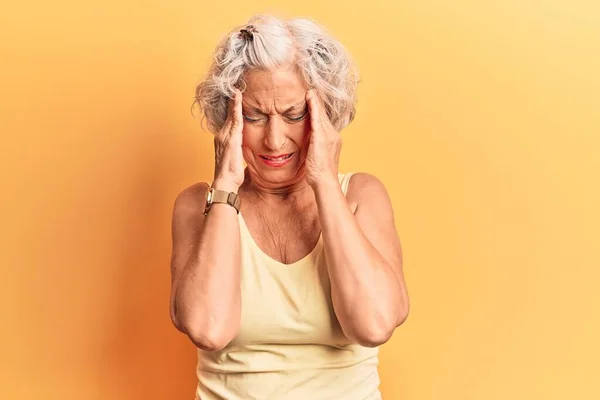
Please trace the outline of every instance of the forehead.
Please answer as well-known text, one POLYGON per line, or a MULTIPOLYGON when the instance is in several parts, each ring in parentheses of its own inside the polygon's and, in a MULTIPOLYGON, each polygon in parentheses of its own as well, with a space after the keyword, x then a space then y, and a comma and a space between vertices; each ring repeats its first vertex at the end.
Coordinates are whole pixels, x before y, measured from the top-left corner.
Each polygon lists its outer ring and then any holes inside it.
POLYGON ((265 110, 272 110, 273 105, 277 108, 287 108, 296 105, 301 106, 305 98, 307 87, 299 73, 291 65, 283 66, 271 71, 266 71, 254 70, 247 72, 244 78, 246 85, 246 89, 243 95, 243 101, 244 105, 265 110))

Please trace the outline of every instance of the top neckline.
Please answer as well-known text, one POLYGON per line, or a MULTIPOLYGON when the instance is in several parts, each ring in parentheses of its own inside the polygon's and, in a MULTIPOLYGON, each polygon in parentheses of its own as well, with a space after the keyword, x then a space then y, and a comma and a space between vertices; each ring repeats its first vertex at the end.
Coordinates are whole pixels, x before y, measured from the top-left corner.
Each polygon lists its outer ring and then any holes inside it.
POLYGON ((256 242, 249 229, 245 221, 241 212, 238 215, 238 219, 240 223, 240 226, 245 232, 255 250, 261 255, 261 257, 267 260, 271 263, 285 268, 290 268, 298 265, 305 264, 308 260, 312 260, 320 250, 322 242, 322 230, 320 231, 319 236, 317 242, 313 248, 310 252, 300 259, 294 262, 290 263, 284 263, 275 259, 264 252, 256 242))
MULTIPOLYGON (((306 264, 308 261, 313 259, 319 253, 322 248, 323 240, 323 233, 321 228, 317 242, 311 251, 306 255, 300 259, 292 263, 287 264, 277 260, 265 253, 255 241, 244 219, 241 210, 238 214, 238 218, 240 229, 244 231, 248 237, 252 247, 260 254, 262 258, 272 264, 282 268, 283 269, 288 269, 302 264, 306 264)), ((351 176, 355 173, 346 173, 344 174, 338 173, 338 179, 344 196, 346 196, 351 176)))

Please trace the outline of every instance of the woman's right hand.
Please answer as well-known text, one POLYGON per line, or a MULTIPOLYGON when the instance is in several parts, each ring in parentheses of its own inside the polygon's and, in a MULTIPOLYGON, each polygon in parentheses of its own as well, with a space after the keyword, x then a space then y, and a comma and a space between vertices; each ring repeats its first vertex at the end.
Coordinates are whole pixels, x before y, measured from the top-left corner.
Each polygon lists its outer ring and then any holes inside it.
POLYGON ((242 104, 242 94, 238 89, 234 89, 234 97, 228 101, 228 117, 221 131, 216 134, 214 139, 215 153, 215 171, 213 185, 216 189, 228 191, 232 192, 236 192, 243 182, 244 178, 244 161, 242 151, 242 133, 243 127, 242 104))

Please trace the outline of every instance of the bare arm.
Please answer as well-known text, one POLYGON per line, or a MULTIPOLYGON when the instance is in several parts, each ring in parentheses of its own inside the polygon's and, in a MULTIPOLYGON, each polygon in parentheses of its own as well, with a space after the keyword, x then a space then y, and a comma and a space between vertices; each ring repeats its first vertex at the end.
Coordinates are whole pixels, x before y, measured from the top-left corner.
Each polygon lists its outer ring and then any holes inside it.
POLYGON ((409 301, 402 270, 402 257, 400 241, 395 228, 392 208, 386 190, 379 180, 367 174, 357 174, 352 177, 347 199, 343 194, 338 182, 327 181, 315 186, 315 191, 323 234, 334 309, 343 331, 348 338, 362 345, 373 347, 386 342, 391 336, 395 328, 404 322, 409 313, 409 301), (358 204, 355 214, 351 210, 349 200, 358 204))
POLYGON ((201 183, 184 190, 177 198, 174 206, 172 228, 173 249, 171 260, 171 317, 174 324, 179 330, 188 335, 197 347, 210 351, 222 349, 235 337, 239 328, 241 310, 240 277, 240 259, 239 226, 235 209, 227 204, 213 204, 208 217, 203 214, 208 185, 201 183))
MULTIPOLYGON (((239 224, 236 210, 228 204, 213 203, 207 217, 204 213, 208 184, 197 184, 183 191, 175 201, 172 223, 173 247, 171 261, 172 282, 171 289, 171 318, 177 328, 188 335, 199 348, 211 351, 222 349, 235 337, 239 329, 241 315, 240 250, 239 224)), ((228 118, 222 130, 215 135, 215 174, 213 188, 235 193, 244 180, 244 170, 242 150, 242 95, 238 90, 229 103, 228 118)))

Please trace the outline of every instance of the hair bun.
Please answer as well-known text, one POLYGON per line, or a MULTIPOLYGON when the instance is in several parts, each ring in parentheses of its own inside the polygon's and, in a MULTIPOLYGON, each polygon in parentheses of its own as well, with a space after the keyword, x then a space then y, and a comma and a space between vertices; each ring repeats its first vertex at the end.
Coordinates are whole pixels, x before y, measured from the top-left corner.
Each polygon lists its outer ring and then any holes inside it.
POLYGON ((245 28, 240 30, 240 37, 243 39, 248 41, 252 41, 253 40, 253 36, 256 31, 256 30, 253 25, 249 25, 245 28))

